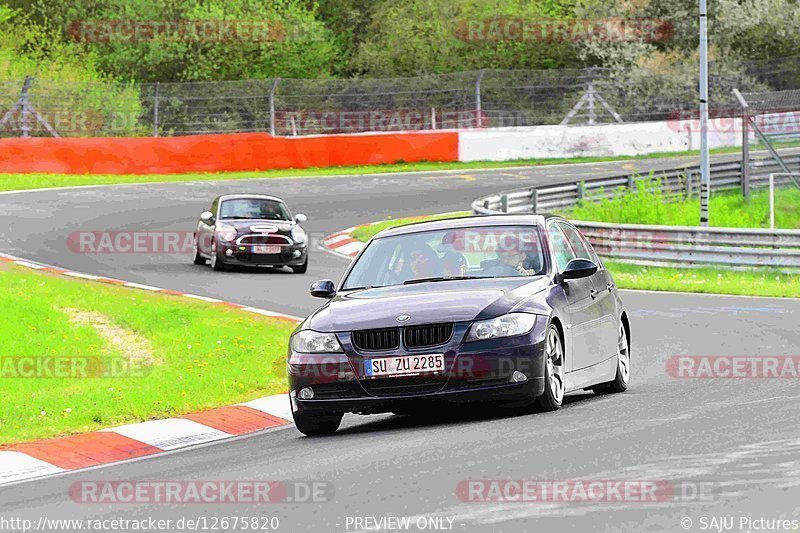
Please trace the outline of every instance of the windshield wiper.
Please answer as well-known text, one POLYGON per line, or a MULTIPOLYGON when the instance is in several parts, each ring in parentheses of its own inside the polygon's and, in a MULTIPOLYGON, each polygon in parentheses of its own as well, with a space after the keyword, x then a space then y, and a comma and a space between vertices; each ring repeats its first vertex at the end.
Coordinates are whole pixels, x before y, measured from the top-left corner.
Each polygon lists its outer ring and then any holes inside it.
POLYGON ((458 280, 477 279, 480 277, 476 276, 457 276, 455 277, 436 277, 422 278, 407 280, 402 284, 406 285, 431 282, 450 281, 458 280))

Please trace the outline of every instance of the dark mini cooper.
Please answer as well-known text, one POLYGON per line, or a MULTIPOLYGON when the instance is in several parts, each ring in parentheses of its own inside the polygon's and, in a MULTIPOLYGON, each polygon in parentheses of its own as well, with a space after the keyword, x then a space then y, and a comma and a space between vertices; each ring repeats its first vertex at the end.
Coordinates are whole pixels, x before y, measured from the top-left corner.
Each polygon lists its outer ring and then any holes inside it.
POLYGON ((219 195, 212 203, 209 209, 200 215, 195 234, 195 244, 194 263, 200 265, 209 260, 212 268, 218 271, 234 265, 247 266, 289 266, 296 273, 306 273, 308 262, 308 237, 299 224, 306 221, 306 215, 300 214, 293 216, 283 200, 276 197, 256 194, 219 195))
POLYGON ((543 215, 505 215, 424 222, 386 230, 375 236, 349 267, 337 289, 331 280, 315 282, 310 293, 329 300, 302 323, 291 337, 288 359, 291 405, 297 428, 306 435, 335 433, 345 411, 363 414, 433 412, 443 402, 501 401, 534 406, 548 411, 560 408, 565 392, 590 389, 600 393, 625 391, 630 377, 630 323, 611 276, 584 237, 565 218, 543 215))

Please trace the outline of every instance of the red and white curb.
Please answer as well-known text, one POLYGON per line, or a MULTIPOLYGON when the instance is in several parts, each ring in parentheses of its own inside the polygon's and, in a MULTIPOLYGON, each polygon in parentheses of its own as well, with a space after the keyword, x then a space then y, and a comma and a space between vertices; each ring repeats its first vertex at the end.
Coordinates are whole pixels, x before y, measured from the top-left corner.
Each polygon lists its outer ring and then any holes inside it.
POLYGON ((361 226, 355 226, 347 229, 327 236, 323 238, 322 243, 323 247, 334 254, 349 258, 353 258, 365 247, 366 243, 360 241, 352 237, 352 232, 361 226))
POLYGON ((89 433, 26 443, 3 446, 0 450, 0 485, 152 455, 187 447, 230 438, 290 424, 291 416, 288 394, 278 394, 239 404, 186 415, 180 417, 136 423, 89 433))
MULTIPOLYGON (((278 394, 238 404, 185 415, 179 417, 136 423, 89 433, 26 443, 0 446, 0 485, 161 453, 200 444, 221 440, 290 424, 292 419, 288 394, 278 394)), ((293 322, 301 322, 300 317, 242 305, 213 298, 72 271, 0 253, 0 260, 30 269, 136 289, 185 297, 236 308, 249 312, 293 322)))

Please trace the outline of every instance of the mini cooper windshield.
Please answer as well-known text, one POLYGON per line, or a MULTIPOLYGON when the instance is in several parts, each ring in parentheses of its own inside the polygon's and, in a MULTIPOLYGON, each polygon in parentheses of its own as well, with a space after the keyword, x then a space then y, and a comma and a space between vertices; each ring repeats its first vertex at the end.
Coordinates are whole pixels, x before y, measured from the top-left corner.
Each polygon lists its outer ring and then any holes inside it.
POLYGON ((529 276, 545 274, 547 266, 540 233, 536 227, 473 227, 405 234, 375 238, 355 262, 342 287, 342 290, 460 279, 529 276))
POLYGON ((291 215, 284 204, 275 200, 259 198, 236 198, 222 201, 220 212, 220 219, 246 219, 269 220, 278 220, 287 221, 291 220, 291 215))

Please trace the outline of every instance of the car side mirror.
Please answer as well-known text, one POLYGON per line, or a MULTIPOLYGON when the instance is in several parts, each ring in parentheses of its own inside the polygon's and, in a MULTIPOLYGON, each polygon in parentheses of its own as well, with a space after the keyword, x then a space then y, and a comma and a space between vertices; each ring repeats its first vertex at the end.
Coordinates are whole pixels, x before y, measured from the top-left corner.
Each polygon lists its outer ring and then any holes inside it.
POLYGON ((314 282, 311 286, 310 292, 313 297, 324 298, 329 299, 334 297, 336 293, 336 289, 334 283, 330 280, 319 280, 321 281, 314 282))
POLYGON ((294 218, 297 223, 303 223, 307 221, 307 216, 304 214, 296 214, 294 218))
POLYGON ((209 211, 205 211, 201 213, 200 218, 201 220, 205 222, 209 222, 213 220, 214 218, 213 214, 209 211))
POLYGON ((577 279, 590 276, 597 272, 598 266, 593 261, 585 259, 572 259, 567 265, 565 269, 561 274, 562 279, 577 279))

